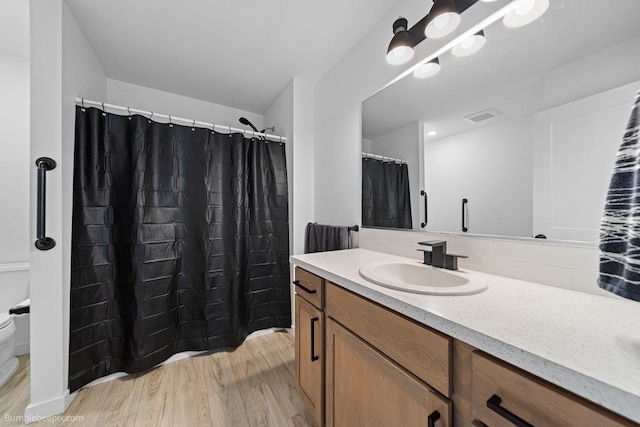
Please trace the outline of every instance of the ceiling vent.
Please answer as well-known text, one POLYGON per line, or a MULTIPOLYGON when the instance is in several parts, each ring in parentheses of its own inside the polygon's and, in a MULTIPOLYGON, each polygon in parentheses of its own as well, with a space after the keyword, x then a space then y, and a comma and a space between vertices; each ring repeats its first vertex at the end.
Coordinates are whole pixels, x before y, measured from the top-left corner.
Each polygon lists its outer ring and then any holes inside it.
POLYGON ((472 123, 477 123, 491 119, 497 116, 502 114, 501 112, 493 108, 490 108, 485 110, 465 116, 464 119, 472 123))

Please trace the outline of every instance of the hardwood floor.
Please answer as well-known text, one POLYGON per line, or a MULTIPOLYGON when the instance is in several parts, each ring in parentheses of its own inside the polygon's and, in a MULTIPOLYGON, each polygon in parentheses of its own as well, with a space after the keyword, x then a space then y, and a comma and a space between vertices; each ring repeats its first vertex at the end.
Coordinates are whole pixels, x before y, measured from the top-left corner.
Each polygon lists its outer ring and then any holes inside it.
MULTIPOLYGON (((294 340, 288 333, 278 332, 250 339, 233 352, 221 352, 193 357, 161 366, 146 373, 125 377, 80 390, 63 416, 78 416, 84 419, 31 424, 35 425, 120 426, 296 426, 314 426, 311 415, 306 409, 296 390, 295 381, 294 340)), ((22 422, 7 422, 5 415, 22 416, 29 399, 29 379, 28 356, 21 356, 19 372, 0 389, 0 425, 21 426, 22 422)))

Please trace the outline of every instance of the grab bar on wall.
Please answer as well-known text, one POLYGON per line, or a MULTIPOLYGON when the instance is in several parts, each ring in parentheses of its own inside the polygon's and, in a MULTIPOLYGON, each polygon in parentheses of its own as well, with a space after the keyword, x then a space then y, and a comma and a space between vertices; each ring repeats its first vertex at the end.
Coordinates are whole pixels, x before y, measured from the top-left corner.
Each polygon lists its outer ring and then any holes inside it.
POLYGON ((425 228, 427 226, 428 222, 428 197, 427 193, 423 190, 421 190, 421 196, 424 196, 424 207, 425 211, 424 216, 424 221, 425 222, 421 223, 421 228, 425 228))
POLYGON ((49 250, 55 247, 56 243, 54 239, 46 236, 46 172, 55 169, 57 165, 53 159, 46 157, 40 157, 35 162, 38 169, 37 176, 37 239, 35 243, 36 248, 40 250, 49 250))
POLYGON ((466 225, 466 209, 465 209, 468 202, 468 199, 464 198, 463 200, 462 198, 462 231, 467 233, 468 229, 466 225))

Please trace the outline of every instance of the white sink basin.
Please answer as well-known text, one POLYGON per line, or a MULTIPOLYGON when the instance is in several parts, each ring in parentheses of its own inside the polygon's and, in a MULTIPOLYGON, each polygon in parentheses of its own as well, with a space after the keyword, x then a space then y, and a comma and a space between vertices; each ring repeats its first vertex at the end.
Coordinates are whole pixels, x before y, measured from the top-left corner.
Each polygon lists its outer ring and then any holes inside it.
POLYGON ((473 273, 457 271, 450 271, 425 265, 417 262, 378 262, 361 265, 359 272, 360 276, 372 283, 385 287, 414 293, 436 295, 467 295, 479 293, 485 290, 488 286, 485 279, 481 276, 473 273))

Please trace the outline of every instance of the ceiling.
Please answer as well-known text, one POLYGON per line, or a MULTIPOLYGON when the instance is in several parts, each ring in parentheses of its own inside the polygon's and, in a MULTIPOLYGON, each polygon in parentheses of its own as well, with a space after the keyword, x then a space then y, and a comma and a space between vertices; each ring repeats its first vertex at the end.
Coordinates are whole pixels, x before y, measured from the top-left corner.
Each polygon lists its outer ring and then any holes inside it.
POLYGON ((325 0, 321 1, 279 0, 134 0, 66 0, 104 70, 107 77, 257 113, 263 114, 291 80, 295 77, 314 83, 326 73, 376 24, 382 19, 397 0, 325 0))
POLYGON ((27 58, 29 57, 29 1, 25 0, 2 0, 0 4, 2 11, 0 14, 0 53, 27 58))
POLYGON ((487 44, 480 52, 465 58, 455 58, 449 52, 440 57, 441 72, 430 79, 418 80, 410 75, 388 87, 363 103, 363 138, 374 139, 400 127, 424 120, 426 130, 437 129, 438 135, 428 140, 434 140, 498 121, 548 108, 545 92, 545 74, 566 64, 640 36, 638 21, 640 14, 640 0, 557 0, 551 2, 550 8, 542 18, 527 26, 517 29, 508 29, 499 21, 485 29, 487 44), (496 118, 476 124, 466 121, 463 117, 492 107, 503 113, 496 118))

